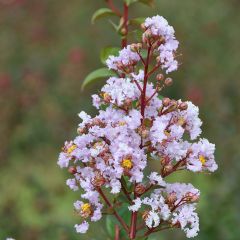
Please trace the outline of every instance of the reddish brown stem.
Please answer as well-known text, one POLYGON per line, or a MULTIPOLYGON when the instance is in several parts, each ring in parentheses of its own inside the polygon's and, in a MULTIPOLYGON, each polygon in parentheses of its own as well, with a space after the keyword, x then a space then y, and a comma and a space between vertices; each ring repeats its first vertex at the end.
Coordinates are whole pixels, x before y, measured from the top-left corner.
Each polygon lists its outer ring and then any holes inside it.
POLYGON ((127 46, 127 42, 128 28, 128 12, 129 8, 127 4, 125 2, 124 6, 123 21, 123 26, 122 31, 123 29, 123 33, 122 44, 121 42, 122 48, 123 48, 127 46))
POLYGON ((116 223, 115 228, 115 240, 120 240, 120 230, 118 225, 116 223))
POLYGON ((112 0, 107 0, 107 3, 109 7, 117 16, 122 17, 121 13, 114 5, 112 0))
POLYGON ((131 218, 131 223, 130 232, 129 236, 131 240, 135 239, 136 235, 137 218, 137 212, 133 212, 131 218))
POLYGON ((123 192, 127 198, 130 203, 132 203, 132 200, 129 194, 129 193, 125 187, 122 180, 120 180, 121 184, 121 185, 123 192))
POLYGON ((120 223, 127 233, 129 233, 129 228, 122 218, 121 218, 113 207, 112 205, 101 189, 100 187, 98 190, 99 193, 102 197, 108 206, 109 207, 112 209, 113 209, 113 213, 114 215, 120 223))

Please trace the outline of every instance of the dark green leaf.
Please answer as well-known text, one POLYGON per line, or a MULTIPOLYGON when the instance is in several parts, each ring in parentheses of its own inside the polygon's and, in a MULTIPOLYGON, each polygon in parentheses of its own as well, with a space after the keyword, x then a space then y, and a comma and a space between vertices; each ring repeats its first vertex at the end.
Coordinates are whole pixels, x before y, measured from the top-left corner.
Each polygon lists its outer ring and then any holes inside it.
POLYGON ((144 4, 149 6, 153 6, 154 4, 154 0, 137 0, 140 2, 144 4))
POLYGON ((104 48, 101 50, 100 57, 102 63, 105 64, 107 59, 110 55, 117 56, 120 50, 120 48, 114 47, 108 47, 104 48))
POLYGON ((115 224, 119 223, 117 222, 115 217, 111 215, 110 215, 106 217, 106 228, 108 233, 111 238, 114 238, 115 232, 115 224))
POLYGON ((146 18, 133 18, 135 19, 131 19, 129 22, 130 25, 140 25, 144 22, 146 18))
POLYGON ((138 3, 137 2, 150 6, 153 6, 154 2, 154 0, 125 0, 125 3, 129 6, 134 3, 138 3))
POLYGON ((111 15, 115 15, 115 14, 111 9, 107 8, 100 8, 102 9, 98 9, 93 15, 91 20, 92 24, 96 22, 95 21, 103 17, 105 17, 111 15))
POLYGON ((106 68, 101 68, 99 69, 98 69, 90 73, 84 80, 82 86, 82 90, 88 85, 98 80, 103 78, 107 78, 112 76, 116 76, 116 74, 112 71, 106 68))

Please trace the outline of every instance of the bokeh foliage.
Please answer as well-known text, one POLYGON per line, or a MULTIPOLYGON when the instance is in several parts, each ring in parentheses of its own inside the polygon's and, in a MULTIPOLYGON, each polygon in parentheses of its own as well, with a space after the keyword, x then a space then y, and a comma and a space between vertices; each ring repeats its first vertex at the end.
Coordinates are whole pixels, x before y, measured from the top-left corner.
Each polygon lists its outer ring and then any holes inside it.
MULTIPOLYGON (((64 184, 67 177, 56 165, 57 156, 64 141, 73 138, 79 121, 77 113, 84 110, 94 115, 95 111, 91 105, 90 95, 98 90, 102 82, 92 85, 82 92, 81 85, 85 76, 94 69, 102 66, 98 57, 102 46, 119 46, 120 40, 104 19, 96 25, 91 25, 91 15, 95 10, 103 5, 105 1, 93 0, 74 0, 70 1, 56 0, 0 0, 0 145, 0 240, 10 236, 20 240, 36 240, 112 239, 106 233, 104 219, 100 224, 92 226, 90 232, 84 236, 79 236, 74 232, 73 225, 78 222, 78 217, 73 214, 72 202, 79 198, 79 193, 72 193, 64 184)), ((219 165, 219 171, 212 175, 198 175, 187 173, 173 176, 173 180, 190 181, 203 192, 199 207, 201 225, 201 233, 196 239, 238 240, 240 235, 240 193, 239 189, 240 153, 239 147, 240 139, 240 84, 239 80, 240 58, 239 48, 240 36, 239 24, 240 20, 239 10, 240 4, 239 0, 203 0, 199 1, 185 0, 157 0, 156 7, 152 8, 138 5, 133 6, 130 13, 134 17, 143 17, 161 14, 175 27, 177 37, 181 43, 181 58, 182 65, 179 71, 173 75, 175 82, 174 86, 162 94, 175 98, 190 99, 200 107, 201 117, 204 122, 203 135, 216 143, 217 149, 216 157, 219 165)), ((154 235, 151 239, 185 239, 184 233, 178 231, 154 235)))

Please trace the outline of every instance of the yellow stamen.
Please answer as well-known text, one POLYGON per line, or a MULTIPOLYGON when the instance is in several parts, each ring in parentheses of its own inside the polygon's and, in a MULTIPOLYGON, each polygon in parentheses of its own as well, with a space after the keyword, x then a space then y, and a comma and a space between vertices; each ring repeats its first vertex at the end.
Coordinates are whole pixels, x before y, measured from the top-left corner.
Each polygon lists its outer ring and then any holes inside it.
POLYGON ((94 149, 98 149, 96 148, 103 146, 103 142, 96 142, 93 146, 94 149))
POLYGON ((125 121, 120 121, 119 124, 119 126, 123 126, 127 124, 126 123, 125 121))
POLYGON ((68 148, 67 151, 68 154, 70 154, 78 147, 74 144, 68 148))
POLYGON ((182 117, 181 116, 178 120, 177 124, 178 122, 178 126, 179 124, 180 126, 184 125, 185 121, 186 120, 182 117))
POLYGON ((90 216, 92 212, 91 205, 88 203, 84 203, 81 207, 81 211, 82 215, 86 216, 90 216))
POLYGON ((124 159, 122 162, 122 167, 127 169, 131 169, 133 166, 131 159, 124 159))
POLYGON ((165 129, 164 133, 168 138, 170 135, 170 131, 166 130, 165 129))
POLYGON ((200 155, 199 158, 200 162, 204 165, 206 162, 206 158, 202 155, 200 155))

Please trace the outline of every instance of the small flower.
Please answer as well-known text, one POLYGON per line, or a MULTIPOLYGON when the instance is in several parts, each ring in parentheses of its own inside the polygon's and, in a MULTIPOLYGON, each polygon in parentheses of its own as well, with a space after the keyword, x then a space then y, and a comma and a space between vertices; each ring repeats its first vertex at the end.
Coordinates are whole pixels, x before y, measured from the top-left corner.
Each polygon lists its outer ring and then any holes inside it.
POLYGON ((86 233, 89 227, 89 223, 85 221, 83 223, 79 225, 80 224, 75 224, 75 228, 77 233, 82 233, 82 234, 86 233))
POLYGON ((134 204, 128 207, 129 210, 133 212, 137 212, 141 207, 141 204, 142 202, 140 198, 137 198, 133 200, 134 204))

